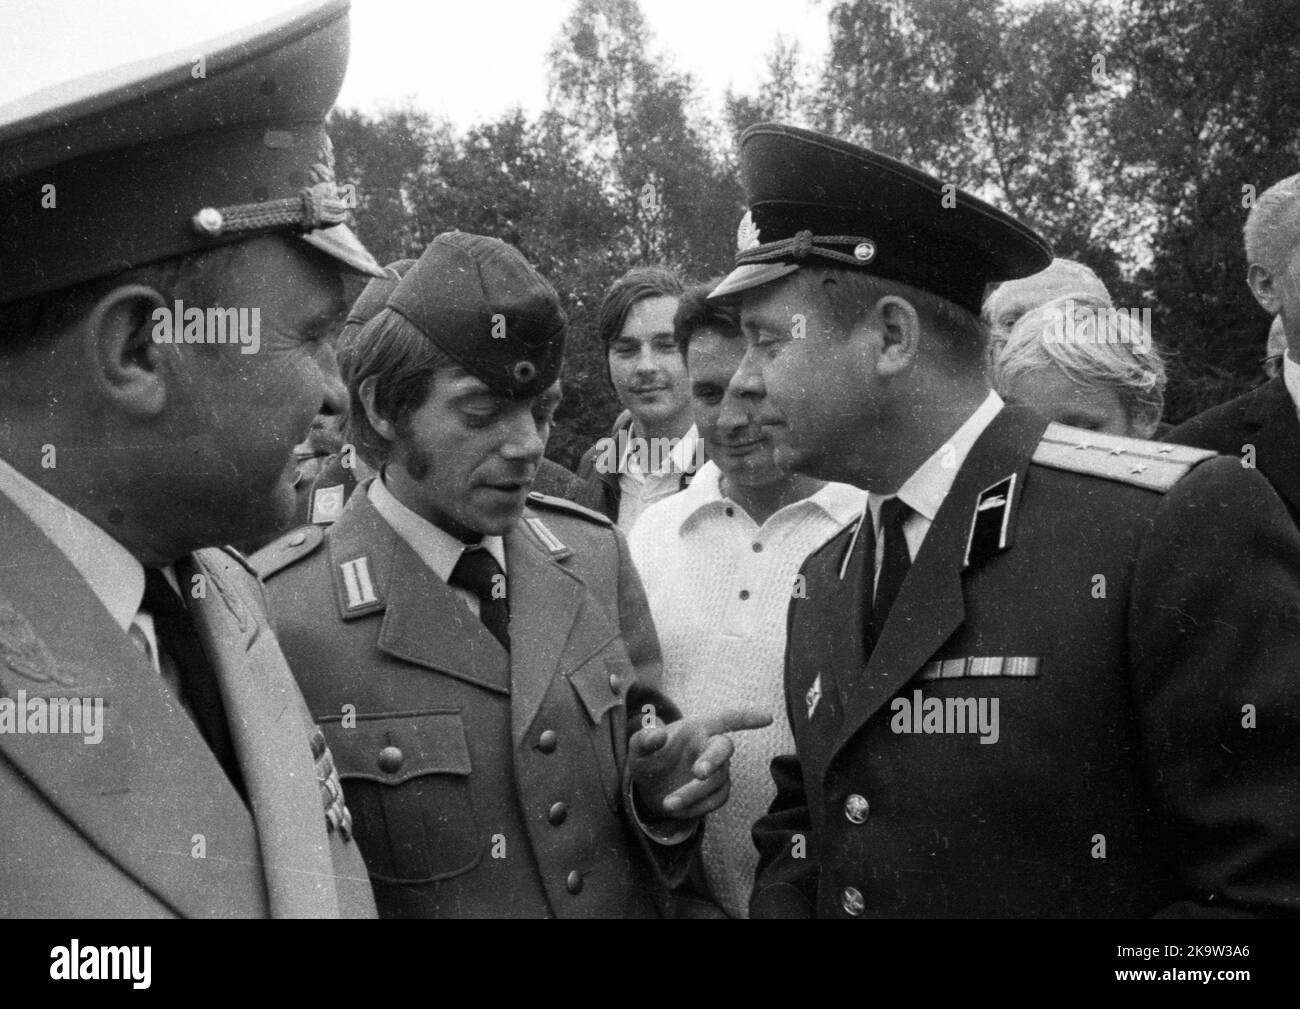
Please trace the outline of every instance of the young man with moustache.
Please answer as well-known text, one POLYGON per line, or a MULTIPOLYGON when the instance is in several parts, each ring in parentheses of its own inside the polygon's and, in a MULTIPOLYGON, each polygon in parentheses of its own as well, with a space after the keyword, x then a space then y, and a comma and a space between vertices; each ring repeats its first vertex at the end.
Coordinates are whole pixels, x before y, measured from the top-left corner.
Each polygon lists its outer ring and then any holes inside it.
POLYGON ((644 917, 662 913, 698 849, 699 818, 727 800, 731 729, 767 725, 767 720, 731 710, 698 720, 682 719, 659 689, 659 650, 642 591, 622 538, 605 518, 571 503, 530 493, 558 401, 566 321, 554 291, 510 245, 458 231, 437 237, 347 349, 347 376, 358 447, 381 475, 359 487, 329 530, 308 526, 258 553, 281 640, 309 703, 335 749, 359 844, 372 874, 381 917, 644 917))
POLYGON ((665 267, 638 267, 620 278, 605 295, 598 315, 598 332, 605 349, 609 379, 624 409, 609 434, 584 454, 577 476, 591 483, 598 493, 602 511, 627 535, 647 505, 686 488, 695 472, 699 452, 698 433, 693 423, 685 368, 673 337, 673 319, 683 287, 677 275, 665 267))
POLYGON ((820 478, 844 480, 869 491, 863 519, 812 554, 802 568, 807 595, 791 602, 785 684, 796 752, 772 763, 778 798, 754 830, 760 861, 751 915, 837 917, 1043 917, 1271 915, 1300 913, 1300 686, 1300 539, 1281 500, 1260 474, 1211 452, 1068 428, 1000 400, 984 378, 986 332, 977 319, 987 284, 1029 275, 1047 266, 1051 250, 1033 231, 980 200, 888 157, 814 132, 762 123, 744 132, 739 160, 751 213, 734 269, 713 296, 737 299, 748 348, 732 382, 764 391, 757 416, 776 444, 777 465, 820 478), (996 713, 993 725, 972 725, 974 711, 996 713))
POLYGON ((762 390, 732 380, 747 348, 733 311, 706 299, 714 284, 686 291, 674 319, 674 335, 686 364, 695 422, 710 456, 687 489, 647 508, 629 539, 629 549, 643 582, 664 655, 664 687, 687 710, 705 715, 739 706, 773 713, 773 725, 738 737, 731 765, 732 789, 728 804, 711 815, 703 846, 704 867, 717 899, 732 917, 746 917, 757 861, 750 830, 774 797, 769 770, 770 760, 794 748, 783 693, 786 617, 791 597, 802 593, 795 577, 807 555, 858 517, 865 502, 865 491, 779 470, 774 463, 772 441, 755 418, 762 390))
POLYGON ((285 522, 294 504, 292 446, 316 413, 340 411, 345 399, 329 338, 342 305, 343 269, 377 275, 378 266, 342 223, 346 215, 323 122, 344 78, 348 42, 347 3, 331 2, 296 11, 202 47, 206 75, 194 78, 192 55, 161 57, 24 97, 0 111, 0 488, 0 697, 101 699, 106 713, 102 740, 0 727, 0 917, 374 917, 374 903, 325 740, 312 722, 266 619, 262 588, 242 557, 220 545, 255 539, 285 522), (154 317, 179 301, 198 310, 247 309, 260 314, 261 344, 254 355, 231 343, 156 343, 154 317))

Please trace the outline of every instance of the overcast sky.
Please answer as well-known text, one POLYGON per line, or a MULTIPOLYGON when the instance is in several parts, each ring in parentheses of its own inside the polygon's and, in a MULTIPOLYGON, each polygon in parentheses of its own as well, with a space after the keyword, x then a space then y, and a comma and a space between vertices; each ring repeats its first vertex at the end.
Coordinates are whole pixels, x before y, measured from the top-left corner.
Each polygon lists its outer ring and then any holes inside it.
MULTIPOLYGON (((458 129, 494 117, 517 104, 532 114, 544 107, 546 96, 545 55, 575 0, 352 0, 352 53, 339 104, 373 111, 410 100, 425 111, 447 117, 458 129)), ((185 47, 299 5, 291 0, 0 0, 0 105, 27 92, 105 68, 185 47)), ((764 59, 778 36, 799 43, 804 60, 819 64, 826 50, 828 0, 640 0, 657 50, 668 56, 676 69, 694 75, 707 112, 717 112, 728 85, 740 93, 754 93, 764 70, 764 59)))

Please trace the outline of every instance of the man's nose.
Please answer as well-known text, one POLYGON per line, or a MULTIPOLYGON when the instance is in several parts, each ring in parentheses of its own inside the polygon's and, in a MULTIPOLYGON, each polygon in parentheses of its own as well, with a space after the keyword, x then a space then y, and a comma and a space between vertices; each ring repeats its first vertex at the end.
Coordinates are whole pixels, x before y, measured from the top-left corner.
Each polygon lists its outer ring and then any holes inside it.
POLYGON ((737 398, 751 403, 763 398, 765 394, 765 387, 761 368, 758 363, 755 348, 750 346, 732 376, 727 389, 728 396, 737 398))
POLYGON ((502 446, 502 455, 511 459, 539 459, 545 451, 545 440, 542 435, 541 428, 531 411, 521 411, 520 415, 513 419, 508 430, 506 439, 502 446))

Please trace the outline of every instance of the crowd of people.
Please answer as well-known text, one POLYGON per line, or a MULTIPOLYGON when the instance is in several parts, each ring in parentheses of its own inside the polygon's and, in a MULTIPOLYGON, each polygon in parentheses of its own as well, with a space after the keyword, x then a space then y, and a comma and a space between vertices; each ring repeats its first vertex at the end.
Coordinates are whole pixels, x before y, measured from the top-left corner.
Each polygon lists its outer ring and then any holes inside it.
POLYGON ((1246 219, 1247 282, 1273 326, 1260 388, 1172 429, 1162 421, 1166 372, 1147 309, 1116 305, 1098 277, 1008 214, 880 153, 790 125, 758 124, 740 140, 746 203, 732 271, 703 283, 656 264, 631 270, 606 292, 596 327, 621 412, 572 473, 545 456, 562 388, 568 322, 559 295, 517 249, 493 237, 448 231, 412 258, 381 267, 347 228, 323 125, 346 66, 346 2, 330 0, 208 52, 201 88, 182 66, 154 65, 88 90, 38 94, 0 126, 0 188, 11 211, 0 296, 0 694, 0 912, 6 916, 779 917, 1278 915, 1300 911, 1300 367, 1286 343, 1300 316, 1300 174, 1272 185, 1246 219), (17 714, 17 698, 50 712, 108 699, 101 741, 17 714), (235 306, 260 312, 260 350, 212 336, 212 312, 235 306), (152 339, 152 318, 183 306, 199 310, 194 340, 152 339), (368 279, 348 305, 346 275, 368 279))

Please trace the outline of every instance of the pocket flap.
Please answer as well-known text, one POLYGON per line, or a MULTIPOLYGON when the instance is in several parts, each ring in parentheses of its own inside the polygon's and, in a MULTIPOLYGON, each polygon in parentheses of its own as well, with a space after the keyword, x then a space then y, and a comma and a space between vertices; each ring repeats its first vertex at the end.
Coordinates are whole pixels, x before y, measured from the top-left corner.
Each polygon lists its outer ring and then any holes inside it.
POLYGON ((357 715, 354 727, 343 727, 342 716, 323 719, 321 723, 341 778, 366 780, 394 786, 424 775, 441 774, 468 776, 471 771, 471 761, 461 714, 458 709, 436 709, 416 712, 357 715))
POLYGON ((622 704, 625 692, 634 680, 634 674, 627 663, 606 652, 593 657, 569 674, 568 678, 586 709, 593 726, 600 724, 606 713, 622 704))

